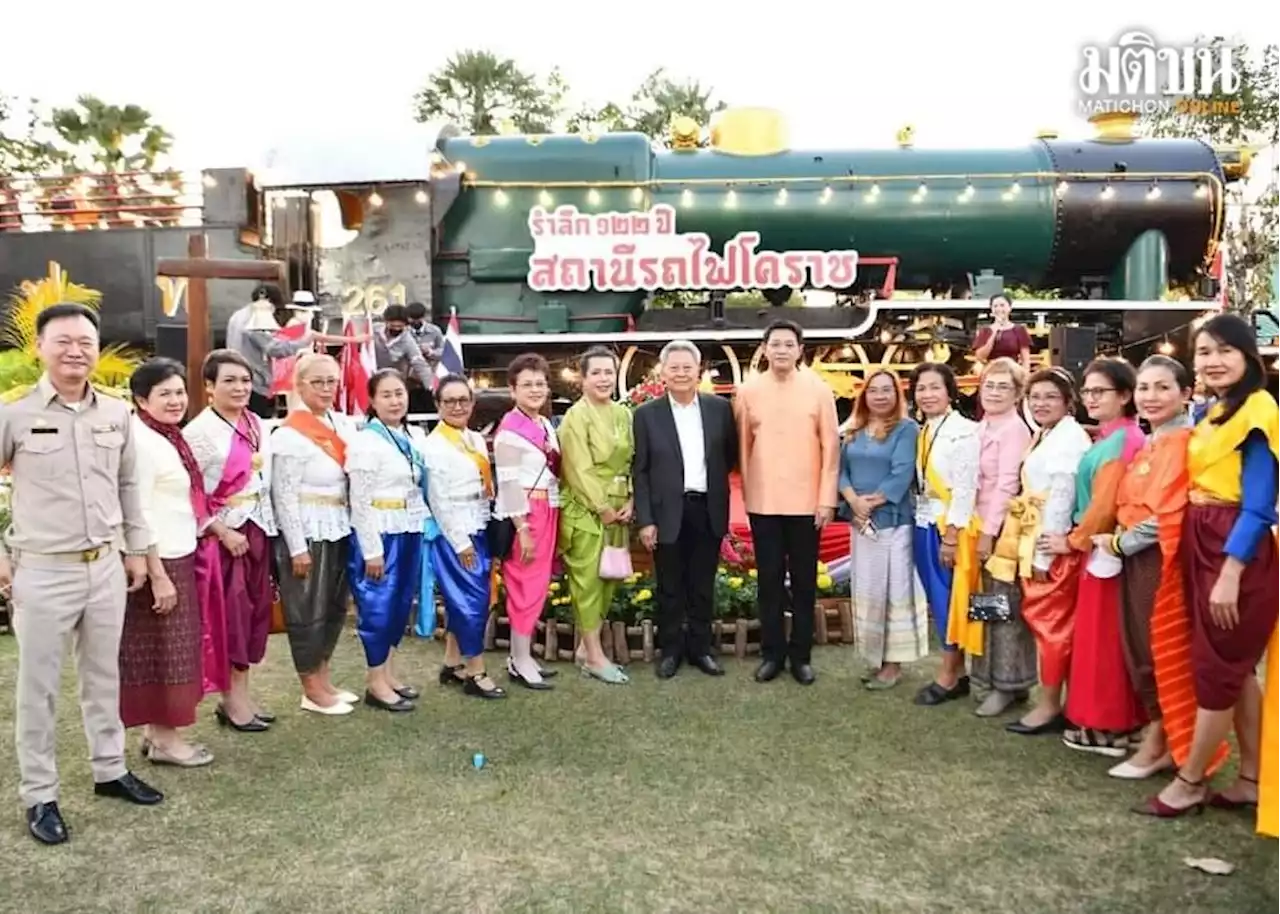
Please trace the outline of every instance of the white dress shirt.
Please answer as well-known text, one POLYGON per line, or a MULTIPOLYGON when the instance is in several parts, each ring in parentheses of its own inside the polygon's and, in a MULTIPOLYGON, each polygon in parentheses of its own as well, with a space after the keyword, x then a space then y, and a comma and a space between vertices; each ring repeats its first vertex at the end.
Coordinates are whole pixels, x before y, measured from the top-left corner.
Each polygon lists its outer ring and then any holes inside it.
POLYGON ((668 395, 683 460, 684 474, 684 491, 706 494, 707 490, 707 477, 704 430, 698 397, 696 392, 691 404, 683 405, 676 401, 674 397, 668 395))
POLYGON ((194 553, 197 543, 197 521, 191 499, 191 484, 189 475, 176 448, 135 416, 132 420, 136 445, 137 463, 143 512, 150 534, 149 544, 156 548, 158 556, 163 559, 181 558, 194 553))

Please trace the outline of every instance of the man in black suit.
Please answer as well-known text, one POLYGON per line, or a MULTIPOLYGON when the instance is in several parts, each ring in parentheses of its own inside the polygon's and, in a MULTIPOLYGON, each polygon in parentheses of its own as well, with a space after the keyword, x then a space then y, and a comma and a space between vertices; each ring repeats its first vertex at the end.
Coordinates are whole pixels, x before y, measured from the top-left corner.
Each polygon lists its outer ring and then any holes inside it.
POLYGON ((721 543, 728 530, 729 502, 729 475, 737 463, 738 438, 731 404, 720 397, 700 393, 701 355, 694 343, 678 340, 668 343, 660 354, 661 372, 668 394, 639 406, 634 415, 633 483, 636 520, 642 544, 655 553, 658 605, 657 622, 662 653, 656 672, 661 679, 673 677, 685 658, 708 675, 724 675, 710 644, 716 573, 721 543))

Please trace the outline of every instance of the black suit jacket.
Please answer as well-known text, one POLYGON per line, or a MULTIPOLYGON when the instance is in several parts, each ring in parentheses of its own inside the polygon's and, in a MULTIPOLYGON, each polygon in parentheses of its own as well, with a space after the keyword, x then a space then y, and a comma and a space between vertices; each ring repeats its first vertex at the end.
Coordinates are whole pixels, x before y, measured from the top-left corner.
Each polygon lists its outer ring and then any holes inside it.
MULTIPOLYGON (((683 458, 669 396, 662 396, 640 406, 634 413, 633 430, 635 449, 632 467, 636 526, 657 525, 659 543, 672 544, 678 540, 682 518, 685 487, 683 458)), ((733 411, 729 402, 719 396, 699 393, 707 476, 707 504, 712 530, 719 538, 727 534, 729 513, 729 473, 736 468, 738 457, 738 439, 733 411)))

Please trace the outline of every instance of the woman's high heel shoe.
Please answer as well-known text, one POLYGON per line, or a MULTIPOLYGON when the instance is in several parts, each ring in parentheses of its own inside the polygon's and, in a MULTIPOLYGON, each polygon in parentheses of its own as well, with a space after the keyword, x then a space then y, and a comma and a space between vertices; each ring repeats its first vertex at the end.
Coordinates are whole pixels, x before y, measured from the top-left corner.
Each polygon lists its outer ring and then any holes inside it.
MULTIPOLYGON (((1258 800, 1237 800, 1229 798, 1217 791, 1210 791, 1206 799, 1206 805, 1217 809, 1228 810, 1256 809, 1258 800)), ((1238 779, 1257 786, 1257 780, 1240 775, 1238 779)))
POLYGON ((463 685, 466 680, 465 677, 459 675, 464 668, 463 664, 452 666, 445 664, 440 669, 438 679, 441 685, 463 685))
POLYGON ((480 685, 480 682, 487 678, 487 673, 483 671, 467 677, 463 684, 463 691, 467 695, 484 699, 501 699, 506 697, 506 692, 495 684, 492 688, 487 689, 480 685))
MULTIPOLYGON (((1164 802, 1157 794, 1144 802, 1132 807, 1131 811, 1137 814, 1164 819, 1178 818, 1190 814, 1199 814, 1203 812, 1207 802, 1204 798, 1185 807, 1174 807, 1164 802)), ((1203 780, 1194 782, 1188 781, 1179 773, 1174 777, 1188 786, 1193 788, 1202 786, 1203 780)))
POLYGON ((270 730, 270 725, 257 717, 252 717, 246 724, 240 724, 231 719, 223 706, 219 705, 215 709, 215 717, 221 726, 228 727, 237 732, 264 732, 270 730))
POLYGON ((507 670, 507 674, 510 679, 528 689, 533 690, 551 690, 554 688, 550 683, 543 681, 532 681, 522 676, 512 663, 508 661, 507 670))

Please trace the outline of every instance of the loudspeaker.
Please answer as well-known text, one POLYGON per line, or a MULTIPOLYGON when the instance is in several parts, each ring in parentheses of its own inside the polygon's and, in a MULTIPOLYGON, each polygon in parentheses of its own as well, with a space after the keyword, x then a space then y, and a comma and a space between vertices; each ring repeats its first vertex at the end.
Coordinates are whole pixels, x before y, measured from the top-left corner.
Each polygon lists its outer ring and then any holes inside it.
POLYGON ((156 342, 155 351, 156 355, 174 359, 185 366, 187 357, 187 329, 185 325, 171 325, 159 324, 156 328, 156 342))
POLYGON ((1092 327, 1059 326, 1050 328, 1050 360, 1052 365, 1062 367, 1068 370, 1078 382, 1083 381, 1083 370, 1096 355, 1097 345, 1097 329, 1092 327))

